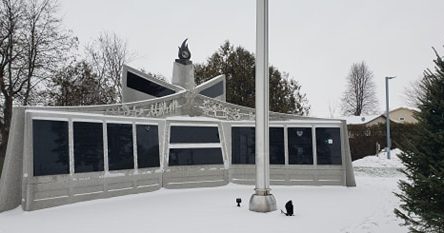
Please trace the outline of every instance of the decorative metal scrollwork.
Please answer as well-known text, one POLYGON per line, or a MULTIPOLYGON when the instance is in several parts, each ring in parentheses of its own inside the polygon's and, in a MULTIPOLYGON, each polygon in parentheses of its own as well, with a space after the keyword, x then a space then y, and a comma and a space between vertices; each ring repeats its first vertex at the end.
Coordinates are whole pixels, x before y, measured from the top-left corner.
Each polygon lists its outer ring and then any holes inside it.
POLYGON ((171 100, 169 101, 165 101, 153 103, 146 107, 134 106, 130 107, 124 104, 120 106, 109 108, 105 110, 105 114, 112 115, 134 116, 135 117, 161 117, 175 112, 180 106, 177 100, 171 100))
POLYGON ((240 108, 227 107, 220 103, 216 103, 212 101, 208 100, 204 100, 202 106, 198 107, 202 110, 204 115, 220 119, 233 120, 240 120, 244 119, 253 120, 255 116, 253 112, 243 113, 240 108))

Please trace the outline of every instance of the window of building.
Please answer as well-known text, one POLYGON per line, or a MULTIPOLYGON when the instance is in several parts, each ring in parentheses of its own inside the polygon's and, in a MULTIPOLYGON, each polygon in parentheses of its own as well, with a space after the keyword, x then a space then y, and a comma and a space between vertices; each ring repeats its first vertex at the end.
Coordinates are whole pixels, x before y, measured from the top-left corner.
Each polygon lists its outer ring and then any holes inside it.
POLYGON ((200 90, 200 94, 213 98, 223 95, 224 91, 224 88, 223 81, 221 81, 209 87, 201 91, 200 90))
POLYGON ((136 125, 137 137, 137 154, 138 168, 156 167, 160 167, 159 150, 158 127, 153 125, 136 125))
POLYGON ((219 135, 218 128, 217 126, 171 126, 170 135, 169 164, 170 166, 191 165, 219 164, 223 164, 223 158, 219 135))
POLYGON ((340 128, 316 128, 316 140, 317 156, 317 160, 318 164, 325 164, 325 165, 329 164, 336 165, 342 164, 341 147, 340 128))
POLYGON ((218 143, 220 142, 218 130, 218 127, 212 126, 213 127, 197 126, 171 126, 170 137, 170 143, 218 143))
POLYGON ((139 76, 133 73, 128 71, 127 74, 127 86, 131 88, 146 94, 157 97, 161 97, 175 93, 175 91, 158 84, 139 76))
POLYGON ((67 121, 37 120, 33 120, 33 172, 34 176, 56 175, 61 174, 69 174, 69 158, 68 125, 67 121))
POLYGON ((78 122, 73 122, 74 148, 74 173, 90 172, 104 171, 103 137, 103 123, 78 122))
MULTIPOLYGON (((255 164, 255 127, 232 127, 232 164, 255 164)), ((269 145, 270 155, 269 153, 270 164, 285 164, 285 153, 284 130, 282 127, 270 127, 269 136, 269 145)))
POLYGON ((313 164, 313 151, 312 132, 312 128, 288 128, 288 146, 289 160, 289 164, 313 164))
POLYGON ((255 127, 232 127, 232 164, 255 164, 255 127))
POLYGON ((133 145, 132 132, 132 124, 127 124, 107 123, 108 154, 109 170, 113 170, 132 169, 134 168, 133 145))
POLYGON ((219 164, 223 164, 223 160, 221 148, 175 148, 171 149, 170 148, 169 163, 170 166, 187 165, 200 165, 219 164))
POLYGON ((271 127, 269 130, 269 143, 270 141, 269 150, 269 154, 270 164, 285 164, 285 151, 284 132, 284 128, 280 127, 281 128, 275 127, 271 127))

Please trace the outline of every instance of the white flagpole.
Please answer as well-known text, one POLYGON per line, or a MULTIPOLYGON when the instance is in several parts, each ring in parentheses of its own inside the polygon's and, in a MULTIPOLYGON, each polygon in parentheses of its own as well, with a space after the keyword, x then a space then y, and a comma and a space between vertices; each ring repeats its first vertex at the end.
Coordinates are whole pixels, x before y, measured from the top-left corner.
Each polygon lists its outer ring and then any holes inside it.
POLYGON ((261 212, 268 212, 276 210, 276 201, 274 197, 270 192, 269 179, 269 81, 268 58, 268 0, 257 0, 256 7, 257 7, 256 14, 256 74, 255 83, 256 97, 255 101, 256 111, 256 142, 255 146, 256 152, 255 158, 256 168, 256 183, 255 192, 250 199, 249 209, 252 211, 261 212))

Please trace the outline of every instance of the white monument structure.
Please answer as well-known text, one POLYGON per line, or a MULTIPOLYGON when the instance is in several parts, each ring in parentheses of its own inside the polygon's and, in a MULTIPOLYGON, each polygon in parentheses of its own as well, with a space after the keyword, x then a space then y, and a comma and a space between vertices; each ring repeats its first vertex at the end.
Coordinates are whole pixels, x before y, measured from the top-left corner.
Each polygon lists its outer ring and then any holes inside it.
MULTIPOLYGON (((346 123, 342 120, 317 118, 269 112, 270 122, 267 122, 268 101, 257 111, 258 119, 262 118, 262 123, 255 126, 256 110, 226 102, 226 82, 223 74, 196 86, 194 82, 193 64, 190 60, 191 55, 184 41, 179 52, 179 57, 173 64, 173 83, 168 83, 150 76, 128 66, 124 67, 122 77, 122 103, 112 105, 56 107, 27 106, 14 108, 6 157, 0 181, 0 212, 21 206, 24 210, 33 210, 83 201, 153 191, 160 189, 221 186, 229 183, 256 184, 256 196, 270 196, 269 183, 276 185, 334 185, 355 186, 347 133, 346 123), (256 136, 261 138, 261 145, 256 145, 256 136), (269 174, 258 178, 256 174, 269 174), (256 128, 262 130, 255 135, 256 128), (266 134, 271 136, 264 140, 266 134)), ((250 209, 257 211, 269 211, 276 208, 272 201, 262 210, 253 197, 250 209)), ((263 62, 259 71, 265 77, 267 72, 266 49, 257 59, 263 62)), ((267 82, 262 82, 262 92, 268 91, 267 82)), ((271 199, 259 197, 259 204, 271 199)))

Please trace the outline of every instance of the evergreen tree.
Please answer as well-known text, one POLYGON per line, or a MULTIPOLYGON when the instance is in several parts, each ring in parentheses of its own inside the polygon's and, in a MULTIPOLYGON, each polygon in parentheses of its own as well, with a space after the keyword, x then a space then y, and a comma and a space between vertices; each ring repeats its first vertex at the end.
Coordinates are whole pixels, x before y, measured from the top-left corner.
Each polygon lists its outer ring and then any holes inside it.
MULTIPOLYGON (((195 79, 196 83, 199 84, 222 73, 226 76, 227 88, 227 102, 254 108, 255 106, 255 58, 253 54, 240 46, 235 47, 227 41, 207 60, 206 64, 195 64, 195 71, 196 72, 195 79)), ((270 110, 275 112, 290 113, 301 115, 308 115, 310 108, 305 94, 300 91, 301 86, 297 81, 290 79, 286 73, 281 73, 276 67, 269 67, 270 105, 270 110)))
POLYGON ((85 61, 78 62, 75 62, 64 67, 52 77, 50 87, 46 92, 48 101, 47 105, 64 106, 92 105, 105 104, 113 101, 115 92, 113 88, 105 85, 100 85, 99 79, 98 79, 96 74, 92 72, 91 66, 85 61))
POLYGON ((417 96, 420 110, 422 110, 416 115, 419 122, 417 132, 404 147, 405 151, 400 157, 405 167, 402 171, 407 176, 407 181, 400 180, 399 185, 401 192, 394 194, 401 199, 401 205, 399 209, 395 209, 395 214, 399 217, 405 220, 411 232, 425 232, 444 233, 444 61, 435 50, 436 57, 435 64, 435 71, 426 70, 420 84, 421 94, 417 96))

